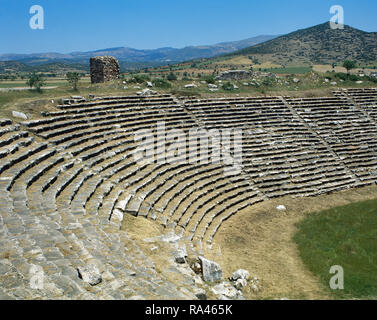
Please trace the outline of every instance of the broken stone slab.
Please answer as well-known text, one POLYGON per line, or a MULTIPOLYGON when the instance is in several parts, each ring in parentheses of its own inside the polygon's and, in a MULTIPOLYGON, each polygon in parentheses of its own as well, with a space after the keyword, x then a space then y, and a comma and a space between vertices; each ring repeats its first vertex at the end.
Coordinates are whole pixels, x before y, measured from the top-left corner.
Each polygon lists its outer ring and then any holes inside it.
POLYGON ((133 197, 128 203, 126 210, 126 212, 134 216, 137 216, 140 209, 141 205, 143 201, 144 200, 139 197, 133 197))
POLYGON ((202 273, 204 281, 209 282, 215 282, 222 279, 222 270, 220 266, 220 265, 213 261, 211 261, 203 257, 199 256, 199 259, 201 266, 202 273))
POLYGON ((71 96, 71 99, 76 100, 85 100, 85 98, 81 96, 71 96))
POLYGON ((186 247, 184 245, 180 247, 176 250, 176 251, 174 255, 174 259, 176 263, 182 264, 186 263, 187 253, 186 247))
POLYGON ((234 283, 234 287, 238 290, 240 290, 247 286, 247 281, 244 279, 239 279, 234 283))
POLYGON ((77 268, 79 278, 91 285, 94 286, 102 282, 102 277, 97 266, 93 264, 90 264, 84 267, 78 267, 78 270, 77 268))
POLYGON ((110 221, 115 222, 122 222, 124 217, 124 213, 120 210, 119 209, 115 209, 112 214, 111 217, 110 221))
POLYGON ((242 297, 242 293, 229 283, 225 282, 223 282, 219 284, 210 289, 215 295, 219 296, 223 296, 229 299, 237 299, 241 297, 242 297))
POLYGON ((192 84, 188 84, 183 87, 186 88, 195 88, 198 86, 193 83, 192 84))
POLYGON ((115 208, 120 210, 124 212, 126 211, 126 208, 128 203, 132 197, 132 195, 130 194, 128 194, 125 199, 118 202, 115 208))
POLYGON ((24 113, 16 111, 12 111, 12 116, 16 118, 20 118, 21 119, 26 120, 29 118, 24 113))
POLYGON ((147 87, 146 89, 144 89, 142 90, 137 92, 137 95, 145 96, 156 95, 157 93, 156 91, 148 89, 147 87))
POLYGON ((202 270, 201 264, 200 263, 195 261, 196 262, 193 262, 190 266, 193 271, 197 274, 201 274, 202 270))
POLYGON ((236 281, 240 279, 243 279, 247 281, 249 279, 250 275, 248 271, 243 269, 238 269, 240 270, 235 271, 232 276, 231 279, 232 281, 236 281))

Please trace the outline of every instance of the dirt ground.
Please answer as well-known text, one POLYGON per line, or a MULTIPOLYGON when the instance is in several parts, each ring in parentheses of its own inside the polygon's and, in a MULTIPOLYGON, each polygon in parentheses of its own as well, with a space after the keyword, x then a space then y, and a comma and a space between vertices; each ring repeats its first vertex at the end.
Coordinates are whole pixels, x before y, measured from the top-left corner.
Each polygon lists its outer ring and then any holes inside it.
MULTIPOLYGON (((297 230, 295 225, 311 213, 364 200, 375 199, 377 195, 377 185, 353 189, 327 195, 309 198, 295 198, 287 197, 266 201, 246 209, 234 216, 224 223, 215 236, 212 249, 203 253, 206 257, 219 263, 223 270, 223 279, 229 278, 234 271, 240 268, 248 270, 253 278, 255 276, 260 280, 261 290, 255 294, 250 287, 246 287, 243 292, 246 299, 306 299, 313 300, 334 298, 311 272, 306 267, 301 260, 298 250, 293 238, 297 230), (287 211, 279 211, 275 208, 279 205, 286 205, 287 211)), ((152 260, 155 264, 157 271, 163 273, 167 265, 166 257, 171 255, 171 246, 157 243, 158 251, 150 251, 156 243, 143 241, 148 238, 161 236, 164 232, 164 228, 152 221, 142 218, 136 218, 126 215, 123 224, 123 228, 128 234, 152 260)), ((181 279, 169 277, 170 281, 179 283, 181 279)))
POLYGON ((224 278, 230 277, 233 272, 240 268, 249 270, 250 274, 260 279, 262 288, 257 294, 246 288, 244 294, 247 299, 328 299, 332 298, 316 277, 309 272, 301 260, 297 247, 292 239, 297 230, 295 224, 311 213, 364 200, 375 199, 377 195, 377 186, 369 186, 364 188, 349 190, 328 195, 324 195, 314 198, 280 198, 264 202, 247 209, 225 222, 215 237, 212 252, 207 253, 223 267, 224 278), (287 211, 279 211, 275 208, 279 205, 286 205, 287 211))

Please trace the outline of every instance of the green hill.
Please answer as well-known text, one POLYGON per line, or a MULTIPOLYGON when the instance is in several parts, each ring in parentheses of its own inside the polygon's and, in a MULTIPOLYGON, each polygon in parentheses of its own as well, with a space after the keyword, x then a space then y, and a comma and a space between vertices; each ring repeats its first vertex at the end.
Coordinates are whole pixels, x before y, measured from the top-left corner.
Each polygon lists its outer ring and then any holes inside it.
POLYGON ((15 61, 3 61, 5 62, 0 61, 0 73, 5 73, 24 72, 30 72, 34 69, 33 68, 23 63, 15 61))
POLYGON ((299 30, 263 43, 243 49, 230 55, 232 56, 245 55, 253 57, 263 62, 268 61, 283 65, 329 64, 334 63, 341 62, 347 59, 355 60, 359 62, 373 62, 377 60, 377 32, 369 33, 345 25, 343 29, 331 29, 329 22, 309 28, 299 30))
POLYGON ((89 72, 89 66, 77 63, 73 63, 69 64, 59 62, 39 64, 40 65, 30 65, 22 62, 16 61, 0 61, 0 74, 28 73, 35 71, 36 72, 47 72, 60 74, 64 74, 67 72, 78 72, 82 73, 89 72))

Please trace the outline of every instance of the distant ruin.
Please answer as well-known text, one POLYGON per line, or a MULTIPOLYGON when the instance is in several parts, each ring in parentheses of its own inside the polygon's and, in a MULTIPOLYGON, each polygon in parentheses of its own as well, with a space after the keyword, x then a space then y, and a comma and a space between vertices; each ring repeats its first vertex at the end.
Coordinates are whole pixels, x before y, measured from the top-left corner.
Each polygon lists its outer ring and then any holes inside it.
POLYGON ((111 56, 97 56, 90 59, 90 65, 91 83, 102 83, 108 81, 119 79, 120 73, 120 68, 119 63, 117 59, 111 56))
POLYGON ((230 70, 222 73, 215 79, 220 80, 243 80, 251 78, 253 75, 254 74, 250 71, 240 70, 230 70))

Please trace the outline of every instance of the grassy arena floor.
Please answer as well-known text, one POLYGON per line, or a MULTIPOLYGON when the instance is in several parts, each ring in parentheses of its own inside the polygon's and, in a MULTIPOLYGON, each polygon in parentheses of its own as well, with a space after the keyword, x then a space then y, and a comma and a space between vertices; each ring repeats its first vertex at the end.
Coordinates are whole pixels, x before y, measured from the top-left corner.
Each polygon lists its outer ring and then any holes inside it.
MULTIPOLYGON (((313 300, 324 299, 328 300, 335 299, 360 298, 366 289, 361 284, 350 284, 352 272, 348 265, 358 265, 369 260, 368 268, 361 271, 369 278, 377 279, 376 256, 376 234, 377 226, 372 214, 368 220, 355 220, 350 224, 338 225, 332 232, 314 231, 316 224, 306 226, 308 219, 315 219, 315 213, 344 206, 352 208, 357 208, 359 202, 373 200, 374 208, 376 208, 377 185, 371 185, 366 187, 347 190, 317 197, 299 198, 288 197, 273 199, 257 204, 240 212, 224 222, 214 239, 212 251, 205 251, 207 255, 222 266, 224 278, 230 277, 234 271, 240 268, 249 270, 250 274, 261 279, 262 288, 260 292, 255 293, 246 288, 243 295, 248 299, 279 299, 283 298, 313 300), (302 250, 306 251, 308 259, 318 245, 329 246, 320 240, 306 242, 307 248, 301 249, 295 240, 296 234, 301 231, 300 223, 305 225, 311 234, 321 234, 328 239, 333 239, 334 231, 342 230, 343 234, 351 237, 350 225, 356 230, 363 230, 363 236, 355 234, 350 240, 351 245, 355 237, 357 246, 363 246, 364 252, 356 248, 356 254, 352 255, 345 252, 341 257, 349 257, 348 261, 334 259, 327 264, 327 256, 320 255, 313 260, 324 267, 323 280, 318 272, 312 271, 301 255, 302 250), (329 289, 330 267, 335 264, 343 265, 345 272, 345 287, 351 290, 354 285, 362 292, 349 294, 344 291, 342 295, 329 289), (288 210, 281 212, 275 209, 279 205, 285 205, 288 210), (370 269, 374 262, 374 270, 370 269), (362 221, 364 226, 359 225, 362 221)), ((367 214, 369 210, 357 210, 367 214)), ((373 295, 366 296, 372 300, 373 295)))
POLYGON ((377 298, 377 200, 370 200, 319 212, 311 215, 297 224, 298 231, 294 238, 298 245, 300 254, 305 264, 313 274, 319 277, 325 286, 329 283, 330 279, 333 275, 329 274, 330 266, 339 265, 344 268, 344 290, 331 291, 339 298, 377 298))

